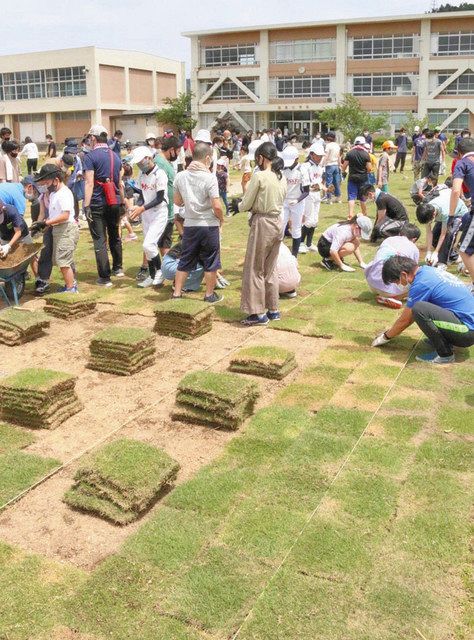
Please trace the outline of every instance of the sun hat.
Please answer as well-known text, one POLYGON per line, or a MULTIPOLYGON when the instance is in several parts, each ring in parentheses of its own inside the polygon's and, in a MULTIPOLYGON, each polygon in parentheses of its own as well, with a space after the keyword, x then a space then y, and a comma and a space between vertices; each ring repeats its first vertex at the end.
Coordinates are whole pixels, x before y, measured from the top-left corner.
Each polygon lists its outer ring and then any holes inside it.
POLYGON ((371 235, 372 229, 372 223, 371 219, 367 216, 363 215, 358 215, 356 222, 361 230, 361 237, 365 240, 369 240, 371 235))
POLYGON ((364 145, 366 142, 366 140, 364 136, 357 136, 354 141, 354 145, 364 145))
POLYGON ((248 149, 248 154, 251 160, 255 160, 255 152, 261 145, 262 144, 261 140, 254 140, 249 144, 248 149))
POLYGON ((146 140, 152 140, 150 139, 156 140, 156 136, 157 137, 154 133, 150 132, 149 131, 146 135, 145 141, 146 140))
POLYGON ((316 142, 311 145, 309 149, 309 153, 314 153, 315 155, 322 156, 325 154, 324 146, 322 142, 316 142))
POLYGON ((297 148, 292 145, 288 145, 288 146, 284 148, 282 152, 279 153, 280 158, 283 160, 285 168, 291 167, 294 163, 299 157, 299 152, 297 148))
POLYGON ((210 130, 202 129, 197 132, 197 133, 195 137, 195 141, 204 143, 208 144, 212 144, 211 135, 209 131, 210 130))
POLYGON ((146 146, 140 146, 133 150, 130 160, 130 164, 136 164, 140 162, 146 157, 153 158, 153 150, 146 146))
POLYGON ((385 150, 392 148, 396 148, 396 146, 392 140, 385 140, 382 145, 382 149, 385 150))
POLYGON ((88 135, 92 135, 96 137, 98 137, 103 134, 109 135, 107 129, 103 126, 99 124, 94 124, 96 125, 92 125, 88 133, 88 135))
POLYGON ((47 179, 51 179, 57 177, 62 177, 63 173, 59 167, 55 164, 49 163, 42 166, 39 172, 35 174, 34 178, 34 182, 37 183, 47 179))

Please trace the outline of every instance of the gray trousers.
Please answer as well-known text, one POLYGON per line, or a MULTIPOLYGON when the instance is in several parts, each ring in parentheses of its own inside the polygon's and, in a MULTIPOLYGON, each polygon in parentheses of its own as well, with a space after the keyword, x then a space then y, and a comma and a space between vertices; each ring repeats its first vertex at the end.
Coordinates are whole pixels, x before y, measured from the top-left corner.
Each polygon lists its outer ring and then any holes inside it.
POLYGON ((415 321, 421 330, 430 340, 439 356, 446 357, 453 355, 453 346, 464 347, 471 347, 474 343, 474 331, 466 325, 452 312, 439 306, 425 301, 414 303, 412 310, 415 321))

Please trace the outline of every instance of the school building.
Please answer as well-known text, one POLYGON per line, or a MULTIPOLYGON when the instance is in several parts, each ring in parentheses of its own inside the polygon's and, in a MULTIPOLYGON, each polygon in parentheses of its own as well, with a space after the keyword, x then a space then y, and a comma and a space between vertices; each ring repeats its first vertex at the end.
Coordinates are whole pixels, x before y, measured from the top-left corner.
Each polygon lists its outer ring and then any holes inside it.
POLYGON ((80 137, 89 130, 92 123, 102 123, 111 133, 118 128, 124 132, 123 140, 143 141, 148 131, 157 134, 163 133, 154 116, 166 97, 176 97, 178 93, 185 91, 185 71, 183 62, 138 52, 107 49, 91 46, 61 50, 0 56, 0 126, 7 126, 13 131, 15 139, 22 140, 28 135, 36 142, 43 142, 48 133, 61 143, 68 136, 80 137))
POLYGON ((392 130, 401 124, 409 111, 422 117, 428 115, 431 124, 450 130, 468 127, 474 131, 474 11, 465 11, 377 18, 366 18, 298 24, 271 25, 184 33, 191 40, 192 60, 191 90, 195 93, 193 112, 199 116, 199 127, 210 128, 217 117, 231 116, 241 130, 276 127, 310 135, 323 126, 319 112, 341 100, 346 93, 356 96, 367 111, 389 113, 392 130))

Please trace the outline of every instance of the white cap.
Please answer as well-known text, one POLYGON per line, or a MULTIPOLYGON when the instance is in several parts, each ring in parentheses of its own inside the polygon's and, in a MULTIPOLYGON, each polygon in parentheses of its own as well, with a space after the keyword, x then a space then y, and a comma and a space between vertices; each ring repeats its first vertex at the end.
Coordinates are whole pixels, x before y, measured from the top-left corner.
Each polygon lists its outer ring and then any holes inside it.
POLYGON ((315 155, 322 156, 325 154, 325 150, 322 141, 318 142, 316 142, 311 145, 309 149, 309 153, 314 153, 315 155))
POLYGON ((251 160, 255 160, 255 152, 263 143, 259 140, 254 140, 252 141, 251 141, 248 147, 249 151, 248 150, 248 154, 251 160))
POLYGON ((420 128, 417 124, 414 128, 415 133, 416 132, 419 132, 420 130, 420 128))
POLYGON ((285 168, 291 167, 294 163, 299 157, 299 151, 295 146, 291 145, 287 145, 279 155, 283 160, 285 168))
POLYGON ((371 145, 368 143, 366 143, 362 146, 364 146, 366 150, 370 151, 371 149, 371 145))
POLYGON ((354 145, 362 145, 366 144, 366 140, 364 136, 357 136, 354 141, 354 145))
POLYGON ((157 138, 156 134, 152 133, 153 132, 148 132, 146 135, 146 136, 145 140, 149 140, 151 139, 155 140, 157 138))
POLYGON ((131 157, 130 164, 136 164, 142 161, 145 157, 153 158, 153 151, 150 147, 142 145, 133 150, 131 157))
POLYGON ((216 165, 221 165, 226 166, 226 164, 227 164, 225 159, 223 158, 221 158, 217 160, 216 165))
POLYGON ((212 144, 211 135, 209 131, 210 130, 202 129, 197 132, 197 133, 195 137, 195 141, 204 143, 208 144, 212 144))
POLYGON ((88 133, 88 135, 92 135, 96 137, 98 137, 102 134, 104 134, 108 135, 108 133, 107 129, 103 126, 99 124, 94 124, 96 125, 92 125, 88 133))
POLYGON ((357 224, 361 230, 361 237, 365 240, 369 240, 371 235, 372 229, 372 223, 371 219, 367 216, 363 215, 357 215, 357 224))

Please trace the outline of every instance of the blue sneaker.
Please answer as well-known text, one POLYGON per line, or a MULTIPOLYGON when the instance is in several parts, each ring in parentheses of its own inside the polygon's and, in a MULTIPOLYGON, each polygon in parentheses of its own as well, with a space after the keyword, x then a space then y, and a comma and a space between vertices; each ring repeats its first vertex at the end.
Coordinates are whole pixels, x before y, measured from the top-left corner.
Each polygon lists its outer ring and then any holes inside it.
POLYGON ((270 321, 276 321, 281 319, 281 313, 278 311, 267 311, 267 316, 270 321))
POLYGON ((253 314, 248 316, 248 317, 241 321, 241 325, 242 324, 246 326, 262 325, 266 325, 270 322, 267 314, 259 315, 253 314))
POLYGON ((59 289, 59 293, 78 293, 78 289, 77 285, 73 285, 73 286, 69 288, 65 286, 64 286, 59 289))
POLYGON ((433 364, 447 364, 454 363, 455 359, 454 355, 443 357, 439 356, 437 352, 431 352, 416 356, 416 360, 422 362, 433 364))

